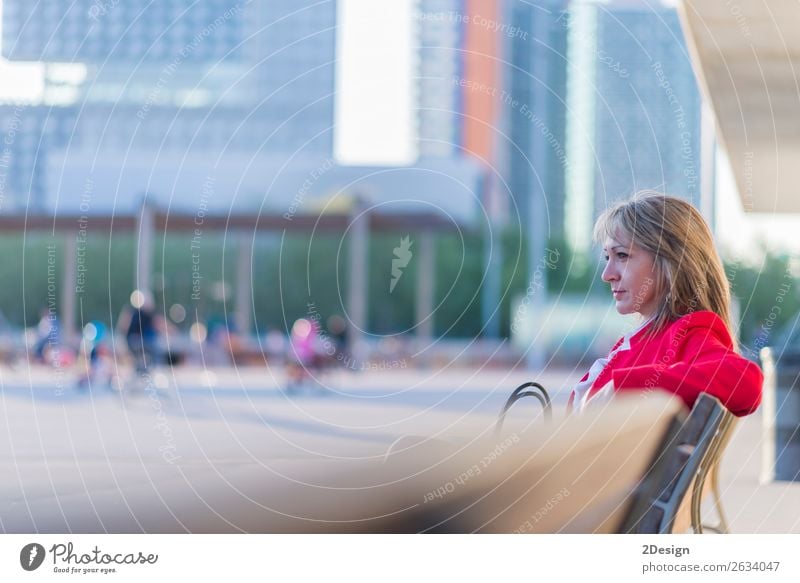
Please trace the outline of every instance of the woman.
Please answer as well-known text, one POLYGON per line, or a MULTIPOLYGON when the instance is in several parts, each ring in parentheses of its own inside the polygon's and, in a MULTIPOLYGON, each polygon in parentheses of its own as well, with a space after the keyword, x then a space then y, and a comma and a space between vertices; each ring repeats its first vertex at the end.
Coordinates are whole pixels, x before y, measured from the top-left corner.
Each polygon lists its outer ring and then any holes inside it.
POLYGON ((619 314, 639 313, 643 319, 641 325, 618 341, 607 358, 597 360, 570 395, 569 408, 580 410, 588 403, 597 404, 619 392, 660 388, 677 395, 691 408, 701 392, 717 397, 734 415, 743 416, 754 412, 760 404, 763 376, 757 365, 739 355, 731 331, 729 286, 709 228, 697 210, 684 200, 656 193, 643 193, 606 211, 596 222, 594 237, 603 247, 606 264, 601 278, 610 285, 619 314))

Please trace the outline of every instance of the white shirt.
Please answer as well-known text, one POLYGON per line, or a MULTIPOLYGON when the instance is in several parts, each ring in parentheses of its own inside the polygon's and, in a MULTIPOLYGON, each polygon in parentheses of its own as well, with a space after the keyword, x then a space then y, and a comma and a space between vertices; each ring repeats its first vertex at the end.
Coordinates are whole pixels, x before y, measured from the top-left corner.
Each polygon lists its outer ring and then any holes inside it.
MULTIPOLYGON (((588 375, 587 379, 576 384, 573 390, 574 397, 573 402, 573 411, 579 413, 584 409, 589 399, 590 388, 616 353, 631 349, 630 339, 636 334, 646 327, 655 317, 650 317, 633 330, 624 335, 620 344, 617 348, 611 351, 607 357, 597 359, 591 366, 588 375)), ((592 396, 593 403, 603 403, 611 399, 614 393, 614 389, 612 384, 608 384, 592 396)))

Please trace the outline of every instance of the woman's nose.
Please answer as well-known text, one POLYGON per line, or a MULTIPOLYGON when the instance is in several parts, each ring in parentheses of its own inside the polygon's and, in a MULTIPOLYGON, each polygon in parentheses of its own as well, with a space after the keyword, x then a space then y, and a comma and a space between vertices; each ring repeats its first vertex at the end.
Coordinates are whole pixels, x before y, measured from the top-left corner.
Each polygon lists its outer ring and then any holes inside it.
POLYGON ((601 277, 604 282, 611 282, 619 279, 619 274, 612 261, 608 261, 605 266, 601 277))

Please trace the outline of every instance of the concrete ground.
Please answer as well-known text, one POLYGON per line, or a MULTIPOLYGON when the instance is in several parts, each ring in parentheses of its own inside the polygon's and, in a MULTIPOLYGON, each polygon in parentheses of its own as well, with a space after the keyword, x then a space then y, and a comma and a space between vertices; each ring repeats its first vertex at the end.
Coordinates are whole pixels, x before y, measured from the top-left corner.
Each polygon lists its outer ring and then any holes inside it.
MULTIPOLYGON (((499 409, 513 388, 531 377, 530 373, 472 369, 424 370, 394 369, 357 372, 335 371, 316 382, 310 381, 295 396, 283 393, 284 372, 280 369, 251 368, 198 370, 189 368, 165 369, 154 375, 151 384, 119 392, 96 386, 87 392, 75 389, 75 372, 26 367, 16 370, 0 369, 0 473, 0 532, 141 532, 156 529, 183 533, 201 515, 233 532, 249 530, 247 504, 266 512, 260 500, 264 490, 294 484, 299 488, 336 488, 335 483, 305 483, 310 467, 324 477, 324 468, 380 460, 394 442, 405 435, 433 436, 454 442, 492 431, 499 409), (140 517, 153 512, 153 504, 160 505, 162 520, 156 527, 140 517)), ((759 415, 741 421, 725 456, 722 469, 723 502, 734 533, 800 533, 800 483, 761 484, 761 428, 759 415)), ((570 388, 582 371, 558 370, 535 376, 553 391, 558 415, 570 388)), ((507 423, 528 423, 526 408, 536 412, 535 404, 522 402, 507 423)))

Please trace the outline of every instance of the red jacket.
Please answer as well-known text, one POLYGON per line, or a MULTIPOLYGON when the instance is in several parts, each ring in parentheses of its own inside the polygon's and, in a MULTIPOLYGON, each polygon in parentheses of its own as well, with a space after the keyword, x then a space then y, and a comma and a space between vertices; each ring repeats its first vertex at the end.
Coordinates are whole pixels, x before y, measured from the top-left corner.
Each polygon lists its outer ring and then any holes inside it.
MULTIPOLYGON (((661 388, 679 396, 691 408, 699 394, 704 392, 716 397, 735 415, 743 416, 754 412, 760 404, 763 380, 763 374, 757 365, 734 352, 731 338, 727 328, 719 316, 709 311, 698 311, 679 318, 649 339, 643 339, 649 326, 641 330, 630 339, 631 349, 615 354, 589 389, 589 399, 612 379, 615 392, 661 388)), ((571 409, 574 398, 573 392, 567 406, 571 409)), ((621 344, 621 338, 613 348, 621 344)), ((582 381, 588 378, 587 372, 582 381)))

